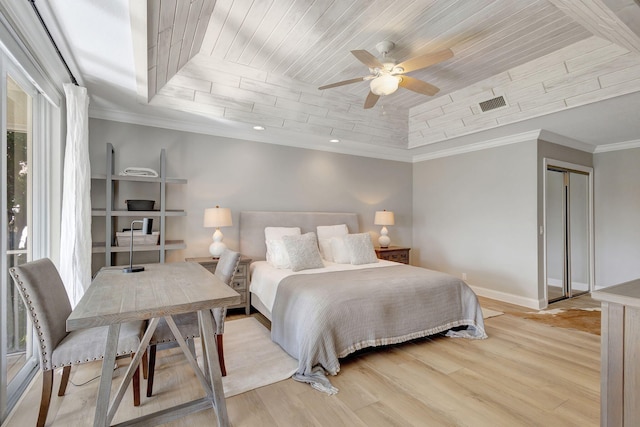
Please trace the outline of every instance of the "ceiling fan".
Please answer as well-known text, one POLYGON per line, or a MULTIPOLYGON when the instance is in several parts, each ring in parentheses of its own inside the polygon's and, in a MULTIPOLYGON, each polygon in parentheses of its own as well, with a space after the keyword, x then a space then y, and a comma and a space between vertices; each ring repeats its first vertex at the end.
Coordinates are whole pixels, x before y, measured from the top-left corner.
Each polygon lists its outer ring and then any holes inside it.
POLYGON ((449 48, 435 53, 426 54, 409 59, 400 63, 387 55, 396 46, 393 42, 386 40, 377 44, 376 48, 382 56, 380 60, 366 50, 352 50, 351 52, 357 59, 368 67, 371 74, 367 76, 355 78, 322 86, 317 89, 322 90, 365 81, 370 81, 370 90, 363 107, 367 109, 374 107, 380 96, 388 95, 395 92, 399 86, 421 94, 432 96, 438 92, 439 88, 418 79, 403 74, 425 68, 443 61, 452 57, 453 53, 449 48))

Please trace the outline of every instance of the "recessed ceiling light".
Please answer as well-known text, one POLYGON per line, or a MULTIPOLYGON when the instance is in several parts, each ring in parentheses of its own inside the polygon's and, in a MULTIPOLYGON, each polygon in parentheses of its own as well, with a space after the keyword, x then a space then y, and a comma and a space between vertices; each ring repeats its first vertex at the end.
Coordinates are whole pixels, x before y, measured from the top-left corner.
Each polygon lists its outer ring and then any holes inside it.
POLYGON ((337 143, 341 141, 338 139, 332 139, 328 142, 337 143))
POLYGON ((255 125, 257 126, 253 126, 253 129, 259 131, 265 130, 265 127, 260 125, 255 125))

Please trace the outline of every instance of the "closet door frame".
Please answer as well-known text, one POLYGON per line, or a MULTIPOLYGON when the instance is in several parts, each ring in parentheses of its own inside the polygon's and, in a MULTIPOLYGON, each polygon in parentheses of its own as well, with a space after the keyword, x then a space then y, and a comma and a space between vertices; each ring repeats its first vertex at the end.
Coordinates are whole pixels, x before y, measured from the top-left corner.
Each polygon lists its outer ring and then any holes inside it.
POLYGON ((548 238, 547 231, 547 172, 549 168, 556 168, 578 173, 585 174, 588 176, 588 200, 587 204, 588 214, 588 234, 589 248, 588 252, 589 270, 588 276, 589 286, 588 292, 594 291, 595 270, 594 263, 595 259, 594 230, 594 197, 593 168, 586 166, 552 159, 548 158, 544 158, 543 167, 543 255, 543 276, 544 300, 548 304, 549 300, 547 279, 548 281, 548 274, 547 267, 548 263, 547 242, 548 238))

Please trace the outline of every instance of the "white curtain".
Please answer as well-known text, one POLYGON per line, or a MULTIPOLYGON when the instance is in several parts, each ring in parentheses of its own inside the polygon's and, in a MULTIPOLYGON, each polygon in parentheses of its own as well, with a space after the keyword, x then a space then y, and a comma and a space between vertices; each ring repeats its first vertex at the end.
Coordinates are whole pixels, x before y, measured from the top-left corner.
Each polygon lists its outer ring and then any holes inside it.
POLYGON ((64 160, 60 258, 60 273, 68 294, 72 307, 76 305, 91 282, 91 207, 90 194, 91 176, 89 158, 88 135, 88 109, 89 99, 86 88, 81 87, 71 84, 64 84, 64 90, 66 95, 67 117, 67 134, 64 160))

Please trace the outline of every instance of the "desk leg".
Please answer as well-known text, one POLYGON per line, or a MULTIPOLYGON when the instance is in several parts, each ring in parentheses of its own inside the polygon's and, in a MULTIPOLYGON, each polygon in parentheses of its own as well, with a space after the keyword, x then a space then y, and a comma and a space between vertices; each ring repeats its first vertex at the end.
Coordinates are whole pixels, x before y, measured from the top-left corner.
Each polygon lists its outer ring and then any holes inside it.
POLYGON ((113 324, 109 326, 107 339, 98 394, 96 408, 96 412, 94 422, 94 427, 105 427, 109 425, 108 412, 110 400, 113 370, 115 364, 120 328, 120 324, 113 324))
POLYGON ((218 421, 219 427, 226 427, 230 426, 228 417, 221 376, 221 371, 217 355, 217 351, 216 340, 214 334, 215 328, 211 310, 203 310, 198 312, 199 319, 202 329, 203 351, 206 351, 206 362, 209 368, 209 375, 213 392, 212 398, 218 421))

